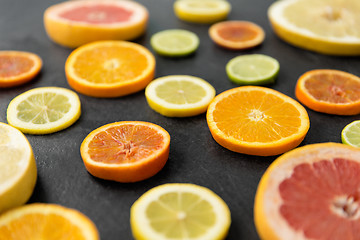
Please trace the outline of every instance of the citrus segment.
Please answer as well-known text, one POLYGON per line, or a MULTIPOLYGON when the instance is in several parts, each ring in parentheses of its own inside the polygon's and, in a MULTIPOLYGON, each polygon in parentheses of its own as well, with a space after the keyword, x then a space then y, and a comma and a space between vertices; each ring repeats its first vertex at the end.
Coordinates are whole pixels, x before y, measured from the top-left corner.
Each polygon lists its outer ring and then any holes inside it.
POLYGON ((317 1, 307 0, 281 0, 273 3, 268 10, 269 19, 274 31, 280 38, 289 43, 299 47, 321 53, 335 55, 360 55, 360 32, 356 30, 360 22, 358 15, 360 8, 360 2, 356 0, 338 1, 340 0, 321 0, 317 1))
POLYGON ((228 15, 231 10, 231 4, 224 0, 176 0, 174 3, 174 10, 175 14, 179 19, 190 22, 199 23, 213 23, 225 19, 228 15))
POLYGON ((44 21, 45 29, 50 39, 59 44, 67 47, 74 48, 90 42, 104 40, 131 40, 136 38, 143 34, 146 29, 149 14, 146 8, 142 5, 134 1, 122 0, 123 1, 111 0, 96 1, 88 0, 80 0, 78 1, 68 1, 51 6, 44 12, 44 21))
POLYGON ((360 147, 360 120, 356 120, 358 121, 354 121, 347 125, 342 131, 341 135, 342 143, 355 147, 360 147))
POLYGON ((134 121, 126 121, 122 122, 118 122, 105 125, 91 132, 84 140, 81 145, 80 152, 86 168, 92 175, 100 178, 122 182, 134 182, 146 179, 154 175, 162 169, 168 158, 169 153, 170 137, 167 131, 158 125, 146 122, 134 121))
POLYGON ((231 49, 238 50, 245 49, 257 46, 263 42, 265 37, 265 33, 263 29, 255 23, 244 21, 223 21, 225 22, 220 22, 213 25, 209 28, 209 33, 210 37, 214 42, 220 46, 231 49))
POLYGON ((220 197, 210 190, 206 188, 192 184, 165 184, 154 188, 145 193, 135 202, 131 208, 130 221, 134 238, 138 240, 143 239, 155 239, 159 240, 172 239, 191 239, 195 240, 206 239, 212 240, 223 239, 226 237, 231 222, 230 211, 227 205, 220 197))
POLYGON ((25 83, 33 79, 40 71, 42 67, 42 62, 41 58, 37 55, 33 53, 20 51, 0 51, 0 88, 3 88, 17 86, 25 83))
POLYGON ((83 214, 76 210, 67 208, 53 204, 41 204, 37 203, 27 205, 13 209, 5 213, 0 216, 0 239, 14 240, 25 239, 46 239, 69 240, 100 240, 97 228, 91 220, 83 214))
POLYGON ((272 163, 261 179, 256 193, 254 209, 255 223, 261 239, 276 239, 283 240, 292 239, 307 240, 358 239, 359 220, 360 212, 359 208, 360 156, 360 150, 343 144, 333 143, 321 143, 308 145, 291 151, 281 156, 272 163))
POLYGON ((209 105, 207 113, 207 122, 211 133, 216 142, 230 150, 241 153, 264 156, 275 155, 283 153, 299 145, 305 136, 309 128, 309 119, 306 110, 297 102, 291 98, 275 90, 263 87, 249 86, 245 86, 228 90, 216 96, 209 105))
POLYGON ((355 115, 360 113, 360 78, 352 74, 337 70, 320 69, 316 70, 312 70, 305 73, 299 78, 296 85, 295 94, 299 101, 311 109, 317 111, 330 114, 345 115, 355 115))
POLYGON ((0 123, 0 202, 0 213, 11 208, 19 206, 28 201, 33 191, 36 182, 37 174, 37 170, 34 155, 31 146, 25 136, 18 130, 4 123, 0 123))
POLYGON ((185 117, 194 116, 206 112, 208 105, 215 95, 215 89, 206 81, 200 78, 184 75, 173 75, 159 78, 153 81, 146 87, 145 94, 148 103, 151 108, 162 115, 170 117, 185 117))
POLYGON ((98 41, 100 42, 90 43, 82 46, 73 51, 68 58, 65 65, 65 69, 67 80, 70 86, 78 92, 89 96, 98 97, 117 97, 127 95, 144 89, 149 82, 153 79, 155 68, 155 59, 151 52, 144 47, 135 43, 123 41, 98 41))
POLYGON ((36 88, 23 93, 13 99, 8 106, 7 111, 7 120, 9 124, 19 129, 24 133, 35 134, 48 134, 62 130, 72 125, 76 121, 77 121, 81 114, 81 107, 80 100, 76 93, 68 89, 56 87, 44 87, 40 88, 36 88))

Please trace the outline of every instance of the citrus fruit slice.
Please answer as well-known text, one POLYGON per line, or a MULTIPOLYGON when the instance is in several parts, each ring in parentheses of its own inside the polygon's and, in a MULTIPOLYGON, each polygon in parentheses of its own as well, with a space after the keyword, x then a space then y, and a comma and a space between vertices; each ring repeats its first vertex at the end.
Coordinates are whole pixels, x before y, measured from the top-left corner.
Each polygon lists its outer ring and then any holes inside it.
POLYGON ((254 23, 246 21, 224 21, 212 25, 209 29, 209 35, 212 40, 217 44, 222 47, 230 49, 237 50, 245 49, 254 47, 261 44, 264 40, 265 36, 265 32, 261 27, 254 23))
POLYGON ((158 125, 146 122, 134 121, 125 121, 107 124, 92 131, 83 141, 80 150, 83 161, 86 168, 92 175, 103 179, 121 182, 134 182, 146 179, 158 173, 163 167, 167 161, 169 153, 170 137, 167 131, 158 125))
POLYGON ((11 208, 19 206, 28 201, 33 191, 36 182, 37 174, 37 170, 34 155, 31 146, 25 136, 18 130, 4 123, 0 123, 0 202, 0 213, 11 208))
POLYGON ((203 24, 213 23, 227 18, 228 15, 231 10, 231 5, 228 1, 222 0, 176 0, 174 3, 174 10, 175 14, 179 19, 190 22, 197 23, 205 23, 203 24))
POLYGON ((90 96, 97 97, 117 97, 127 95, 144 89, 149 82, 153 79, 155 70, 155 58, 149 50, 139 44, 123 41, 99 41, 81 46, 72 52, 67 59, 65 66, 65 71, 68 83, 74 89, 80 93, 90 96))
POLYGON ((33 203, 35 204, 30 204, 13 209, 5 213, 0 216, 0 233, 1 239, 13 240, 26 239, 48 239, 67 240, 71 239, 84 240, 99 240, 99 234, 97 229, 93 222, 88 217, 76 210, 64 207, 54 204, 47 204, 33 203))
POLYGON ((343 115, 355 115, 360 113, 360 78, 352 74, 338 70, 320 69, 312 70, 305 73, 298 79, 295 90, 296 98, 302 103, 311 109, 317 111, 330 114, 343 115))
POLYGON ((265 156, 281 154, 299 145, 305 136, 309 128, 309 117, 304 107, 296 101, 289 97, 275 90, 267 88, 255 86, 245 86, 228 90, 216 96, 209 105, 207 113, 207 120, 208 126, 213 137, 220 145, 232 151, 253 155, 265 156))
POLYGON ((360 55, 360 32, 356 30, 360 23, 358 15, 360 8, 360 2, 356 0, 338 1, 340 0, 321 0, 317 1, 309 0, 281 0, 273 3, 268 10, 268 16, 274 32, 283 40, 295 46, 320 53, 334 55, 360 55))
POLYGON ((143 239, 155 239, 159 240, 176 239, 190 239, 194 240, 207 239, 223 239, 226 237, 231 221, 230 211, 227 205, 220 197, 210 190, 206 188, 192 184, 164 184, 151 189, 144 194, 135 202, 131 208, 130 219, 131 227, 134 238, 138 240, 143 239))
POLYGON ((44 23, 45 29, 50 39, 59 44, 67 47, 74 48, 90 42, 104 40, 131 40, 136 38, 143 34, 146 29, 149 14, 146 8, 142 5, 134 1, 121 0, 123 1, 111 0, 94 1, 90 0, 81 0, 77 1, 68 1, 53 5, 46 9, 44 13, 44 23))
POLYGON ((185 56, 190 54, 196 51, 199 45, 200 41, 198 37, 195 33, 186 30, 176 29, 170 29, 168 30, 164 30, 155 34, 151 38, 151 45, 155 52, 161 55, 173 57, 185 56))
POLYGON ((7 120, 9 124, 19 129, 24 133, 33 134, 47 134, 59 131, 71 126, 81 115, 81 107, 79 98, 75 92, 64 88, 54 87, 42 87, 30 90, 19 95, 12 100, 8 106, 7 111, 7 120))
POLYGON ((269 84, 274 83, 280 69, 280 65, 278 61, 272 57, 260 54, 250 54, 248 55, 242 55, 234 58, 229 61, 226 66, 226 72, 229 79, 235 83, 243 85, 258 85, 269 84))
POLYGON ((151 108, 162 115, 170 117, 185 117, 194 116, 206 112, 208 105, 215 95, 215 90, 209 83, 202 79, 197 77, 184 75, 173 75, 159 78, 153 81, 146 87, 145 94, 148 103, 151 108))
POLYGON ((358 121, 354 121, 347 125, 342 131, 341 135, 342 143, 355 147, 360 147, 360 120, 356 120, 358 121))
POLYGON ((306 240, 358 239, 360 208, 359 196, 360 192, 360 149, 337 143, 322 143, 308 145, 288 152, 276 159, 265 172, 261 179, 256 192, 254 210, 255 224, 261 239, 268 240, 272 239, 285 240, 293 239, 306 240))
POLYGON ((17 86, 25 83, 33 79, 40 71, 42 67, 42 62, 41 58, 37 55, 33 53, 20 51, 0 51, 0 87, 3 88, 17 86))

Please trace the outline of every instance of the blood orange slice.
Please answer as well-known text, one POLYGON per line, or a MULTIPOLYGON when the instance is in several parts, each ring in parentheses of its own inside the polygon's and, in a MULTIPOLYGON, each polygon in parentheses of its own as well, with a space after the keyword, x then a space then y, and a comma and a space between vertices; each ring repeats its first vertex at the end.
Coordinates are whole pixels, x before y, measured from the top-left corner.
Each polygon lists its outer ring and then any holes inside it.
POLYGON ((141 35, 146 29, 148 18, 148 12, 146 8, 140 4, 134 1, 122 0, 123 1, 111 0, 96 1, 88 0, 82 0, 78 1, 69 1, 51 6, 44 12, 44 23, 47 34, 53 41, 61 45, 72 48, 94 41, 101 40, 131 40, 141 35))
POLYGON ((263 176, 259 184, 255 199, 254 213, 256 227, 262 240, 276 239, 281 240, 295 239, 300 240, 310 240, 359 239, 360 223, 360 149, 337 143, 323 143, 310 145, 293 150, 281 156, 272 163, 263 176))

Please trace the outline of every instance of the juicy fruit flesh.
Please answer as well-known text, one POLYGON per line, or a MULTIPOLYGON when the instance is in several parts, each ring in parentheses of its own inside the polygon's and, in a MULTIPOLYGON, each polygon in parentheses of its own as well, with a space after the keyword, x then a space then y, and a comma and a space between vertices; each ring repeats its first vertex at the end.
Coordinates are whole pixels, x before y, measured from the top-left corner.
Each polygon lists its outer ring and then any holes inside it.
POLYGON ((170 192, 159 197, 157 201, 150 203, 146 211, 147 216, 153 229, 167 238, 181 239, 196 238, 206 233, 206 230, 215 225, 216 217, 213 208, 210 203, 196 195, 197 194, 182 192, 170 192))
POLYGON ((257 37, 259 33, 255 30, 246 25, 236 25, 238 26, 232 25, 234 26, 228 25, 230 26, 223 27, 218 29, 217 31, 219 36, 229 41, 234 41, 234 42, 251 40, 257 37))
POLYGON ((42 94, 36 94, 32 95, 25 100, 20 103, 17 107, 17 118, 25 122, 30 122, 34 124, 43 124, 48 123, 55 122, 62 118, 69 111, 71 107, 71 103, 69 103, 69 99, 65 96, 54 93, 44 93, 42 94))
POLYGON ((260 91, 244 91, 231 94, 233 95, 217 103, 217 106, 213 113, 213 118, 217 126, 225 135, 233 137, 238 140, 248 142, 271 142, 296 134, 301 125, 300 113, 298 111, 293 105, 274 95, 270 94, 264 94, 260 91))
POLYGON ((161 36, 159 36, 157 40, 158 44, 167 49, 171 51, 180 51, 185 49, 192 48, 194 41, 193 39, 188 36, 185 36, 182 34, 171 33, 171 35, 169 34, 164 34, 161 36))
POLYGON ((311 96, 312 95, 316 99, 321 101, 335 103, 348 103, 355 102, 360 100, 360 81, 353 80, 347 76, 344 76, 340 74, 331 74, 321 73, 319 74, 315 74, 308 78, 305 83, 305 87, 311 96))
POLYGON ((232 64, 232 73, 236 76, 238 76, 244 78, 251 78, 266 77, 267 75, 271 75, 273 74, 272 70, 269 74, 269 68, 270 70, 274 68, 274 63, 273 63, 269 61, 259 61, 249 60, 243 59, 245 60, 237 61, 236 63, 232 64))
POLYGON ((189 2, 187 3, 187 7, 193 9, 194 11, 199 10, 216 10, 218 7, 220 5, 215 2, 204 2, 200 1, 196 2, 195 1, 193 2, 189 2))
POLYGON ((299 164, 295 167, 291 176, 283 181, 279 186, 280 194, 283 200, 280 210, 281 215, 285 218, 289 225, 296 230, 303 232, 307 239, 321 240, 340 239, 350 239, 359 240, 360 236, 357 231, 360 229, 360 163, 347 159, 339 158, 328 160, 321 160, 312 164, 306 163, 299 164))
POLYGON ((155 130, 145 126, 135 125, 128 124, 130 125, 126 125, 115 127, 111 127, 95 135, 88 146, 89 148, 88 153, 93 161, 111 164, 123 164, 136 162, 152 155, 162 148, 163 141, 164 137, 155 130))
POLYGON ((98 47, 94 50, 83 51, 82 53, 77 56, 76 62, 73 67, 77 76, 85 80, 96 84, 107 83, 115 83, 133 80, 142 74, 148 66, 148 58, 135 49, 127 47, 104 46, 102 47, 98 47))
POLYGON ((79 6, 63 12, 58 16, 72 21, 81 22, 85 22, 93 24, 104 24, 119 23, 128 21, 132 17, 133 12, 121 7, 117 6, 109 5, 98 5, 88 6, 79 6))
POLYGON ((159 85, 156 89, 156 93, 158 97, 170 103, 177 104, 188 104, 195 103, 199 101, 204 97, 206 96, 206 92, 203 88, 198 85, 193 83, 190 81, 179 81, 173 80, 175 81, 169 81, 165 83, 167 84, 159 85))
POLYGON ((2 55, 4 56, 0 56, 0 78, 7 78, 19 75, 28 72, 33 68, 34 64, 34 62, 30 59, 26 57, 20 56, 10 56, 2 55))

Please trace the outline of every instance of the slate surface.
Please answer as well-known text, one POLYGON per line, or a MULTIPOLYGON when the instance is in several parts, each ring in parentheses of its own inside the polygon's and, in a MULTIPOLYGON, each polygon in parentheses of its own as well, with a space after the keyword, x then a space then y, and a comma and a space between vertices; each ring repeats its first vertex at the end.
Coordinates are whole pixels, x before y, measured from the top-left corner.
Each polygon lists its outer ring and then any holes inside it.
MULTIPOLYGON (((35 153, 38 170, 38 180, 33 194, 29 202, 55 203, 80 210, 95 222, 103 240, 132 239, 129 221, 129 210, 133 202, 150 188, 166 183, 192 183, 208 187, 222 197, 228 205, 232 214, 232 223, 227 240, 259 240, 253 222, 253 203, 258 182, 266 169, 276 157, 264 157, 250 156, 229 151, 223 148, 212 139, 206 123, 205 114, 195 117, 181 119, 164 117, 151 110, 148 106, 143 91, 135 94, 120 98, 108 99, 99 99, 80 95, 82 106, 82 116, 74 125, 63 131, 49 135, 37 136, 27 135, 35 153), (94 178, 85 170, 79 152, 80 144, 90 131, 105 124, 124 120, 137 120, 153 122, 165 128, 171 134, 171 148, 168 162, 162 171, 150 179, 138 183, 124 184, 94 178)), ((215 46, 209 38, 207 33, 209 25, 192 24, 178 20, 173 13, 172 6, 173 0, 140 0, 150 11, 150 20, 146 34, 135 41, 149 48, 149 40, 152 34, 164 29, 177 28, 190 30, 198 34, 202 42, 196 54, 186 58, 172 59, 155 55, 157 60, 156 77, 174 74, 185 74, 197 76, 205 79, 213 85, 218 93, 237 86, 228 80, 225 71, 225 64, 233 57, 244 54, 259 53, 266 54, 275 58, 280 62, 281 68, 277 82, 269 87, 273 88, 294 98, 294 89, 297 78, 303 73, 311 69, 326 68, 344 70, 360 76, 360 59, 356 58, 326 56, 293 47, 277 38, 271 30, 266 14, 268 6, 274 1, 256 0, 230 0, 233 7, 228 19, 253 21, 263 27, 266 33, 265 42, 259 47, 244 51, 230 51, 215 46)), ((25 91, 36 87, 51 86, 70 88, 66 81, 64 70, 64 63, 71 50, 57 45, 49 40, 44 30, 42 19, 44 10, 51 5, 60 2, 55 0, 0 0, 0 50, 24 50, 39 54, 44 62, 43 70, 39 76, 30 83, 15 88, 0 90, 0 121, 6 122, 6 108, 12 98, 25 91)), ((323 114, 308 110, 311 123, 309 132, 301 145, 328 141, 339 142, 342 128, 360 116, 341 117, 323 114)))

